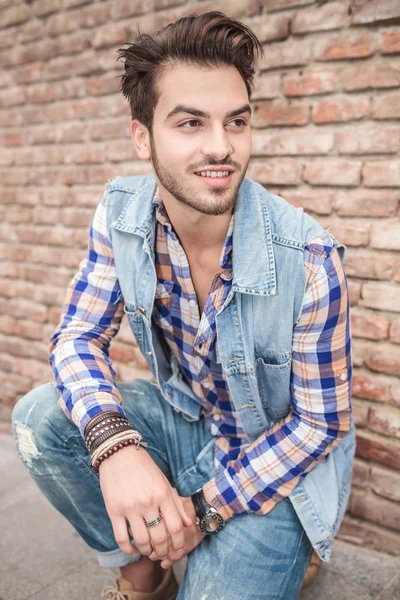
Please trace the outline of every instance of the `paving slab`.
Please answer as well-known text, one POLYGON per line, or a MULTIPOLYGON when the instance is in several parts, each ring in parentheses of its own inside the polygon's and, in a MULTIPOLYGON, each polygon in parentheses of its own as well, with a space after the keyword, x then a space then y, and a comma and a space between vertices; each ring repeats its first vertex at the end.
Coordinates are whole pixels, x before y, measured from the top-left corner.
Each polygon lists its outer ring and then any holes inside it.
MULTIPOLYGON (((0 600, 81 600, 100 600, 101 588, 119 575, 119 569, 104 569, 99 567, 94 553, 83 541, 73 528, 52 506, 40 492, 22 464, 17 454, 13 437, 0 432, 0 600)), ((299 600, 400 600, 400 559, 364 549, 336 540, 330 563, 323 563, 314 583, 300 594, 299 600)), ((182 580, 186 562, 182 560, 175 568, 178 580, 182 580)))

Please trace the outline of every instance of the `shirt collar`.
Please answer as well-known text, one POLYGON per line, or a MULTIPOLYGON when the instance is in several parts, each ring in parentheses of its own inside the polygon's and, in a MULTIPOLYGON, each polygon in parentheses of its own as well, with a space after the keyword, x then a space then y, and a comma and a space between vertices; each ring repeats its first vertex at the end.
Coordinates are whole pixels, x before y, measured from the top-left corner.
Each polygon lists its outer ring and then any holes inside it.
MULTIPOLYGON (((234 213, 232 213, 228 229, 220 256, 220 265, 221 269, 229 269, 231 272, 232 264, 232 249, 233 233, 234 213)), ((173 228, 162 200, 160 196, 158 185, 153 198, 153 204, 156 205, 156 217, 159 223, 166 227, 168 231, 173 231, 173 228)))

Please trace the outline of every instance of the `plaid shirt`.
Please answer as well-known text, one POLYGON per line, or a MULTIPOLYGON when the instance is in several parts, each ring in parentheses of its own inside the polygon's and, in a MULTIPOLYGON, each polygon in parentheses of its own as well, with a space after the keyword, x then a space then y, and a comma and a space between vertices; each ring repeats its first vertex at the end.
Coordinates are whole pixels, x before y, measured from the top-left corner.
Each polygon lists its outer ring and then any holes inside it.
MULTIPOLYGON (((292 356, 292 405, 290 413, 251 444, 247 441, 226 385, 217 353, 215 315, 228 295, 232 279, 232 236, 234 220, 232 216, 220 257, 220 271, 215 274, 201 317, 186 255, 173 229, 161 200, 156 195, 153 201, 157 206, 157 228, 156 251, 157 284, 154 308, 154 318, 179 362, 183 374, 202 405, 208 427, 216 439, 214 456, 217 475, 203 487, 207 500, 227 519, 246 513, 266 514, 282 499, 290 494, 299 481, 318 461, 322 463, 350 428, 351 347, 350 342, 349 307, 346 278, 336 248, 323 246, 322 240, 316 238, 304 249, 304 262, 307 274, 306 290, 300 318, 293 331, 292 356), (322 251, 328 255, 316 273, 313 267, 315 254, 322 251), (342 367, 341 384, 335 387, 331 373, 342 367)), ((106 225, 104 196, 97 209, 90 232, 89 254, 69 286, 60 326, 51 339, 50 356, 58 386, 62 393, 60 404, 64 411, 79 427, 82 434, 86 424, 98 412, 112 408, 124 412, 107 351, 112 337, 117 333, 123 313, 123 306, 106 225)))

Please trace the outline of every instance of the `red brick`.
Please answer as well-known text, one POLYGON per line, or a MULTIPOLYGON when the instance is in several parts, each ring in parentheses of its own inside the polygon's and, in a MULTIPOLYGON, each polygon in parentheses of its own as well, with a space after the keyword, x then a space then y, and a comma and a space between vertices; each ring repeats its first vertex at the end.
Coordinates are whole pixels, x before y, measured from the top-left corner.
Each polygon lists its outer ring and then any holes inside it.
POLYGON ((263 184, 270 184, 277 185, 281 184, 288 185, 298 185, 301 181, 302 163, 292 160, 284 159, 274 160, 251 161, 248 169, 247 176, 251 179, 263 184))
POLYGON ((260 58, 258 65, 261 71, 271 69, 287 67, 307 65, 311 57, 311 47, 310 40, 296 40, 290 39, 290 40, 278 43, 268 47, 263 58, 260 58))
POLYGON ((359 185, 360 181, 360 176, 362 163, 357 161, 349 161, 338 159, 330 158, 323 160, 315 160, 307 164, 304 173, 304 180, 312 185, 331 185, 335 186, 340 185, 348 186, 359 185))
POLYGON ((399 287, 390 283, 376 282, 368 282, 363 285, 362 290, 362 296, 361 305, 367 307, 385 311, 400 312, 399 287))
POLYGON ((393 408, 383 406, 379 408, 371 408, 369 418, 368 428, 374 431, 387 436, 400 438, 400 413, 399 409, 393 407, 393 408))
POLYGON ((352 485, 363 488, 368 488, 369 484, 370 470, 370 466, 364 462, 355 459, 353 464, 352 485))
POLYGON ((24 358, 25 359, 16 359, 14 367, 14 372, 24 376, 30 378, 34 381, 44 381, 51 377, 51 372, 50 367, 47 363, 42 363, 37 360, 24 358))
POLYGON ((186 0, 154 0, 154 9, 156 10, 160 10, 164 8, 175 7, 179 5, 185 4, 186 0))
POLYGON ((10 87, 4 91, 0 91, 0 108, 6 108, 10 106, 14 106, 23 104, 25 98, 23 89, 16 87, 10 87))
POLYGON ((13 70, 13 76, 15 83, 19 84, 32 83, 38 82, 41 77, 42 64, 39 62, 31 64, 25 65, 20 67, 13 70))
POLYGON ((114 94, 118 93, 121 81, 119 77, 114 73, 100 76, 90 77, 87 82, 87 86, 88 94, 96 96, 101 95, 114 94))
POLYGON ((31 320, 37 323, 45 323, 47 318, 47 308, 37 303, 24 299, 20 298, 16 298, 10 305, 9 310, 9 314, 18 319, 24 318, 28 315, 31 320))
POLYGON ((0 12, 0 29, 4 29, 9 26, 18 24, 22 23, 27 20, 31 17, 31 11, 29 7, 24 4, 17 6, 11 7, 0 12))
POLYGON ((42 333, 43 329, 42 324, 37 323, 33 323, 27 320, 18 320, 15 325, 15 330, 14 332, 16 336, 27 339, 32 340, 42 340, 42 333))
POLYGON ((382 53, 387 54, 396 53, 400 53, 400 29, 393 29, 395 30, 386 31, 382 32, 380 45, 382 53))
POLYGON ((66 35, 58 37, 58 53, 61 55, 68 55, 81 53, 92 45, 90 44, 89 33, 85 31, 81 31, 75 33, 71 35, 66 35))
POLYGON ((26 144, 26 139, 25 132, 21 131, 16 131, 14 132, 5 132, 3 135, 3 143, 5 147, 11 147, 22 146, 26 144))
POLYGON ((398 320, 393 322, 392 323, 390 327, 390 341, 393 343, 400 344, 400 321, 398 320))
POLYGON ((386 347, 381 347, 377 346, 370 350, 367 360, 367 365, 372 371, 376 371, 391 375, 399 375, 400 371, 400 349, 395 348, 394 346, 386 347))
POLYGON ((62 220, 63 224, 69 227, 81 227, 88 228, 93 217, 93 211, 90 209, 78 208, 74 207, 72 208, 67 208, 63 210, 63 215, 62 220))
POLYGON ((363 428, 367 427, 368 421, 369 408, 367 404, 353 400, 352 405, 354 421, 357 428, 363 428))
POLYGON ((292 130, 287 136, 283 134, 282 130, 276 131, 254 131, 252 139, 252 150, 253 156, 298 155, 313 155, 328 154, 334 146, 334 133, 326 131, 306 130, 292 130))
POLYGON ((359 120, 368 115, 370 109, 369 100, 365 98, 335 97, 315 103, 312 110, 312 121, 315 123, 324 123, 343 122, 355 120, 359 120))
POLYGON ((126 141, 121 140, 117 140, 108 142, 105 148, 106 155, 106 160, 111 163, 124 162, 129 162, 134 160, 138 160, 138 156, 134 147, 132 141, 127 139, 126 141))
POLYGON ((347 31, 345 35, 318 40, 314 48, 314 55, 315 59, 320 61, 335 60, 341 60, 363 58, 370 56, 374 53, 376 46, 376 39, 375 34, 367 32, 349 34, 347 31))
POLYGON ((333 222, 330 228, 331 233, 344 244, 348 246, 352 246, 356 247, 361 246, 367 246, 369 242, 370 229, 369 225, 361 225, 351 222, 347 223, 341 222, 333 222))
POLYGON ((134 356, 133 355, 133 347, 126 344, 120 343, 114 340, 110 347, 110 358, 113 362, 114 360, 122 362, 127 363, 133 360, 134 356))
POLYGON ((396 250, 400 250, 400 219, 394 220, 382 223, 374 223, 371 232, 371 247, 379 249, 396 250))
POLYGON ((62 8, 62 0, 38 0, 32 4, 32 10, 34 14, 41 17, 50 15, 52 13, 56 12, 62 8))
POLYGON ((371 489, 377 494, 394 501, 400 501, 400 475, 392 470, 386 469, 376 466, 372 466, 370 474, 371 489))
POLYGON ((135 16, 144 13, 146 10, 146 4, 145 0, 120 0, 114 4, 112 12, 112 17, 116 20, 131 16, 135 16))
POLYGON ((261 43, 262 43, 286 39, 289 34, 289 17, 282 15, 273 15, 267 18, 263 15, 254 18, 247 22, 247 24, 255 34, 261 43))
POLYGON ((400 161, 389 161, 386 160, 382 161, 366 162, 363 168, 363 181, 365 186, 370 187, 393 187, 400 186, 400 161))
POLYGON ((396 119, 400 118, 400 110, 399 106, 400 100, 400 95, 399 91, 394 93, 389 93, 373 99, 373 109, 372 114, 373 118, 379 120, 392 119, 396 119))
POLYGON ((391 394, 389 402, 392 405, 400 407, 400 380, 396 379, 398 380, 394 380, 391 386, 390 394, 391 394))
MULTIPOLYGON (((386 319, 375 313, 363 312, 352 310, 351 315, 351 322, 352 336, 354 337, 373 340, 380 340, 387 339, 389 334, 389 328, 390 322, 386 319)), ((347 275, 360 277, 359 273, 361 269, 355 270, 350 265, 349 269, 349 255, 345 264, 345 270, 347 275)), ((362 275, 365 276, 367 275, 361 270, 362 275)))
POLYGON ((329 215, 332 211, 333 197, 333 193, 324 189, 318 190, 312 189, 296 190, 288 189, 282 191, 283 197, 295 207, 303 207, 305 211, 322 215, 329 215))
POLYGON ((341 77, 343 88, 347 91, 351 91, 367 89, 392 87, 400 85, 400 66, 387 61, 380 63, 360 64, 356 66, 347 68, 342 72, 341 77))
POLYGON ((352 396, 368 400, 372 400, 378 402, 382 402, 386 400, 388 396, 389 390, 388 384, 384 381, 379 380, 376 376, 364 375, 354 372, 352 380, 352 396))
POLYGON ((362 128, 354 128, 350 130, 342 131, 338 131, 336 135, 336 142, 339 154, 386 154, 395 153, 400 150, 400 129, 396 129, 392 127, 388 129, 384 129, 381 125, 377 126, 364 126, 363 124, 362 128))
POLYGON ((286 8, 296 7, 309 5, 314 3, 316 0, 264 0, 264 6, 268 12, 274 12, 272 11, 282 10, 286 8))
POLYGON ((346 261, 346 271, 347 275, 364 279, 385 280, 390 280, 392 277, 394 272, 395 260, 393 256, 373 253, 367 253, 361 252, 356 254, 354 253, 348 255, 346 261))
POLYGON ((307 104, 292 102, 294 103, 278 103, 258 104, 254 106, 253 126, 257 128, 276 126, 289 125, 299 126, 307 123, 309 119, 309 105, 307 104))
POLYGON ((101 4, 97 4, 69 11, 62 11, 61 13, 53 15, 46 21, 45 28, 49 35, 56 35, 71 31, 76 31, 82 28, 91 28, 109 22, 111 19, 112 2, 102 2, 101 4))
POLYGON ((337 535, 338 539, 348 542, 353 545, 356 545, 375 550, 386 554, 390 554, 396 556, 400 554, 399 545, 399 538, 398 534, 371 524, 371 523, 353 519, 349 516, 345 515, 337 535))
POLYGON ((333 71, 329 72, 312 72, 301 74, 286 75, 283 79, 283 84, 284 94, 287 96, 304 96, 327 93, 334 91, 337 80, 337 73, 333 71))
POLYGON ((396 530, 400 530, 400 512, 396 504, 375 496, 357 492, 353 490, 350 496, 349 505, 350 512, 355 516, 372 522, 376 524, 396 530))
POLYGON ((356 434, 357 443, 356 448, 356 457, 372 460, 398 470, 400 467, 400 445, 394 440, 389 440, 386 438, 379 438, 374 434, 369 434, 366 432, 356 434))
POLYGON ((366 189, 360 189, 358 190, 347 190, 344 192, 339 192, 336 198, 335 207, 336 212, 341 216, 376 217, 385 217, 394 216, 397 212, 399 201, 398 195, 390 191, 382 191, 378 190, 374 191, 366 189))
MULTIPOLYGON (((119 137, 123 137, 124 132, 129 133, 129 126, 128 126, 125 118, 121 119, 106 119, 88 123, 87 132, 88 138, 92 140, 114 140, 119 137)), ((82 128, 82 124, 78 125, 82 128)))
POLYGON ((347 6, 341 2, 330 2, 330 3, 316 7, 297 12, 293 16, 291 29, 294 34, 312 32, 323 30, 328 30, 342 28, 348 23, 348 15, 347 6))
POLYGON ((113 23, 109 25, 107 25, 100 29, 96 29, 91 40, 91 43, 94 48, 102 48, 115 45, 117 44, 121 44, 127 41, 127 30, 125 25, 120 25, 113 23))
POLYGON ((400 6, 397 1, 389 0, 352 0, 352 11, 351 24, 366 24, 375 23, 400 17, 400 6))

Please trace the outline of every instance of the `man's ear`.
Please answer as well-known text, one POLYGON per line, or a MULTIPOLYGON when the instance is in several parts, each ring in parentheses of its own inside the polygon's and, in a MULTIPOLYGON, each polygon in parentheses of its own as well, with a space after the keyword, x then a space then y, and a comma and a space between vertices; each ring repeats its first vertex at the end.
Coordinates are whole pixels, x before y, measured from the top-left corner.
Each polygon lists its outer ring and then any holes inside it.
POLYGON ((150 152, 150 145, 149 132, 147 128, 141 123, 136 119, 131 121, 131 135, 135 149, 140 159, 145 160, 149 160, 151 155, 150 152))

